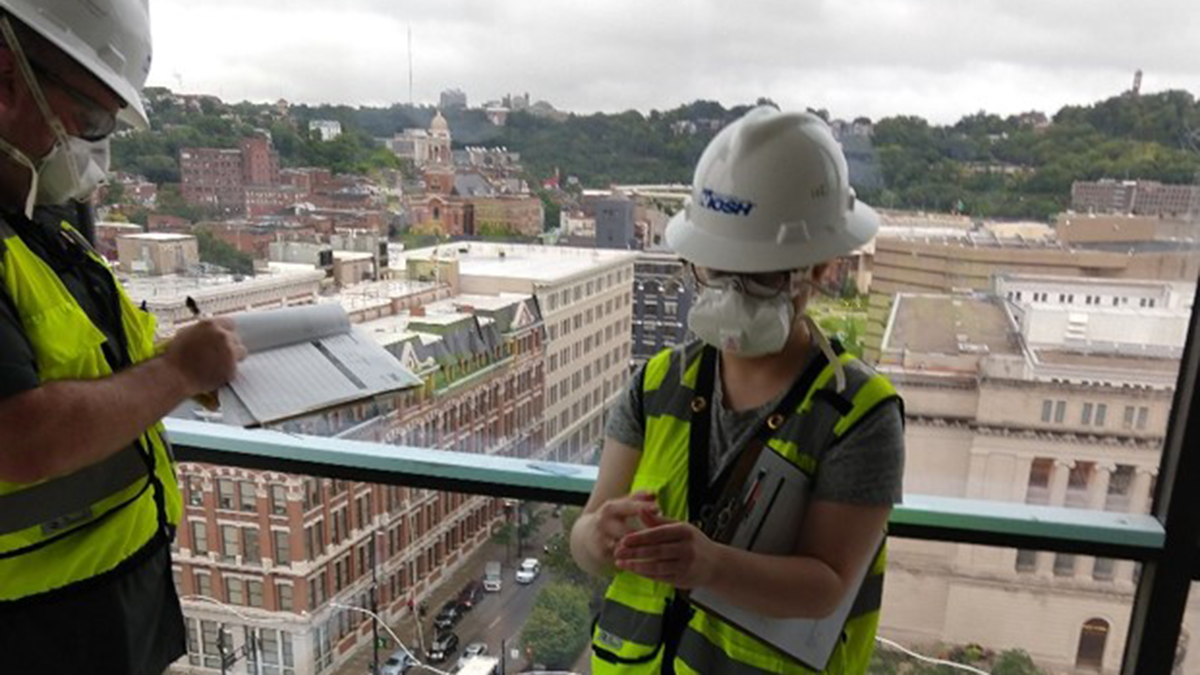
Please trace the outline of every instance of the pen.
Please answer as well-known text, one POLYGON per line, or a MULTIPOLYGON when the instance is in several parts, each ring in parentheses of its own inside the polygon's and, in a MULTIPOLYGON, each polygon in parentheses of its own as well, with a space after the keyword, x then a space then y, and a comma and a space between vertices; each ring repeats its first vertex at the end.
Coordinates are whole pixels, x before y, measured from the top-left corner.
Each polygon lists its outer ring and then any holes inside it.
POLYGON ((765 469, 760 469, 753 482, 742 505, 742 514, 750 513, 759 498, 761 491, 763 479, 767 473, 765 469))
MULTIPOLYGON (((206 392, 195 395, 192 399, 210 411, 215 411, 220 408, 219 397, 216 392, 206 392)), ((189 310, 194 318, 200 318, 202 313, 195 299, 189 295, 185 299, 185 305, 189 310)))

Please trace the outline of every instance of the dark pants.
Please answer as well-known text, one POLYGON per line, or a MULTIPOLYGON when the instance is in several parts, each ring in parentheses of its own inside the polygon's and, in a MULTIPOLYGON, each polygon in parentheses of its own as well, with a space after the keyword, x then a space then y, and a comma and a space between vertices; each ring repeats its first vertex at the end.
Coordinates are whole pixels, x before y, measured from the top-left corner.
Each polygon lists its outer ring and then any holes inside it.
POLYGON ((157 538, 129 560, 109 573, 65 589, 14 602, 0 604, 0 671, 17 675, 48 675, 88 673, 98 675, 159 675, 186 651, 183 619, 171 572, 170 549, 161 538, 157 538))

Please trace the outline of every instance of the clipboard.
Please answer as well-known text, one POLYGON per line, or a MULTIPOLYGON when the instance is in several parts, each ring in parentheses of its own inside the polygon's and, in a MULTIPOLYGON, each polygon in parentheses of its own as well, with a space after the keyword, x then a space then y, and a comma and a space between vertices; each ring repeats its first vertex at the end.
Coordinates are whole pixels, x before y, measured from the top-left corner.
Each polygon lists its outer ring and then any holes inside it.
MULTIPOLYGON (((805 473, 771 448, 764 448, 750 473, 751 478, 742 492, 742 516, 735 526, 729 545, 745 550, 770 555, 793 554, 797 533, 806 510, 812 488, 811 481, 805 473)), ((831 614, 821 619, 783 619, 765 616, 733 605, 706 589, 695 589, 689 594, 692 603, 797 660, 806 667, 819 672, 825 669, 841 636, 843 629, 874 558, 874 554, 865 560, 853 586, 831 614)), ((885 536, 882 530, 872 551, 877 551, 885 536)))

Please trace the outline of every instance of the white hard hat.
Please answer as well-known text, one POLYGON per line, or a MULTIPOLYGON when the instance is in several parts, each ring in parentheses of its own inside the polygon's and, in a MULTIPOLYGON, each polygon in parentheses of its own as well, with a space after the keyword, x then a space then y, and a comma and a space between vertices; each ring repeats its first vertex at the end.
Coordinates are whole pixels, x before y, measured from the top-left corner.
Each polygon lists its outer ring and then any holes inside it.
POLYGON ((824 262, 846 254, 871 240, 878 229, 879 217, 869 206, 857 200, 849 184, 847 165, 841 148, 823 119, 808 113, 781 112, 772 107, 761 105, 726 127, 710 142, 698 162, 693 181, 691 197, 684 209, 673 217, 666 230, 667 245, 691 263, 716 270, 747 273, 792 270, 824 262))
POLYGON ((141 91, 149 72, 151 61, 151 42, 148 0, 0 0, 0 8, 53 44, 94 75, 121 98, 126 105, 119 114, 120 120, 139 128, 148 127, 148 121, 141 98, 141 91))

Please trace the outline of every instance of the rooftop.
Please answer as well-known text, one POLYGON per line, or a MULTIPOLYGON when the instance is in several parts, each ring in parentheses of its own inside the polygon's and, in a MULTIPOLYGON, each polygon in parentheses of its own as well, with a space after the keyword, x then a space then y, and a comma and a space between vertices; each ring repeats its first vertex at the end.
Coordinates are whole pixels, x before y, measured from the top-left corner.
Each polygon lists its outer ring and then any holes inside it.
POLYGON ((339 302, 348 312, 358 309, 389 304, 392 299, 430 290, 437 286, 433 283, 395 279, 393 280, 371 281, 359 283, 341 289, 338 294, 321 298, 321 302, 339 302))
POLYGON ((155 241, 159 242, 195 240, 194 236, 190 234, 185 234, 158 232, 141 232, 130 234, 123 234, 118 236, 119 239, 141 241, 155 241))
POLYGON ((370 260, 374 260, 374 254, 366 252, 335 250, 332 252, 334 259, 338 260, 349 261, 370 260))
POLYGON ((1141 279, 1079 277, 1015 273, 1003 273, 995 275, 995 279, 1014 284, 1046 284, 1053 285, 1056 291, 1059 287, 1075 286, 1123 287, 1133 289, 1190 291, 1194 290, 1196 284, 1141 279))
POLYGON ((1011 236, 1002 236, 990 231, 972 232, 953 231, 947 232, 947 228, 934 226, 930 227, 896 228, 881 228, 877 241, 889 240, 933 244, 949 247, 954 246, 975 249, 1032 249, 1057 251, 1068 250, 1061 243, 1054 239, 1047 239, 1035 237, 1027 237, 1018 232, 1011 236))
POLYGON ((472 242, 416 250, 401 254, 402 258, 422 261, 443 260, 458 260, 461 276, 502 277, 549 283, 564 281, 572 277, 592 272, 597 266, 635 261, 637 252, 625 251, 518 244, 505 244, 472 242))
POLYGON ((483 311, 496 311, 528 299, 528 295, 509 293, 503 293, 494 296, 488 295, 463 294, 450 298, 444 301, 458 307, 468 306, 483 311))
POLYGON ((974 352, 985 345, 989 354, 1021 354, 1010 338, 1010 327, 1005 311, 998 300, 976 296, 918 295, 901 294, 897 296, 893 322, 884 349, 906 350, 924 353, 953 354, 974 352))
POLYGON ((1137 371, 1152 371, 1156 373, 1176 373, 1180 364, 1179 358, 1163 358, 1124 356, 1109 353, 1103 354, 1092 354, 1051 349, 1037 349, 1033 351, 1041 363, 1052 365, 1086 367, 1096 369, 1115 369, 1137 371))
POLYGON ((137 302, 146 301, 159 304, 182 303, 189 294, 199 302, 208 297, 219 296, 235 285, 242 288, 267 287, 282 284, 313 281, 318 282, 326 277, 324 271, 315 269, 310 265, 302 265, 271 262, 266 272, 260 272, 254 276, 245 276, 226 274, 198 275, 167 275, 152 277, 139 276, 123 278, 122 283, 130 298, 137 302))

